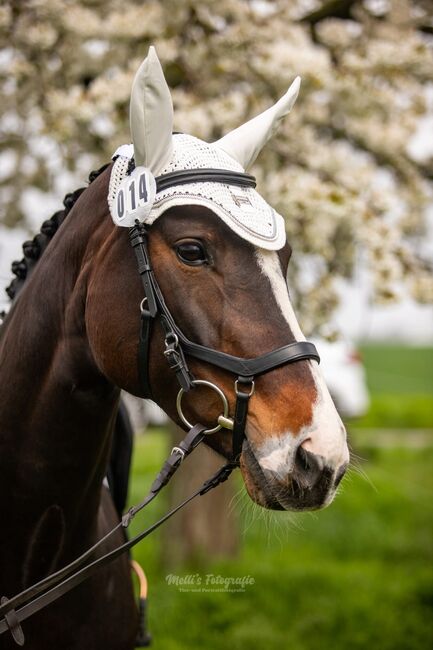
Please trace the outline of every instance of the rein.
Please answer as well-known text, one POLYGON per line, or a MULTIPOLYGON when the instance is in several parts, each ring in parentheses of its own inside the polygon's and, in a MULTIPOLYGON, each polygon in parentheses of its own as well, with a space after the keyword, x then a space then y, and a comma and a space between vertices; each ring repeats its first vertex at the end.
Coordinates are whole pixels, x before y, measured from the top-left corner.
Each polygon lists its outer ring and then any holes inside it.
POLYGON ((99 569, 111 562, 146 537, 197 496, 203 495, 227 479, 235 466, 230 462, 223 466, 209 479, 204 482, 196 491, 150 526, 126 542, 89 563, 82 566, 102 544, 108 541, 116 531, 122 528, 126 529, 137 514, 151 502, 168 482, 177 470, 182 462, 203 439, 206 429, 204 425, 196 424, 189 432, 179 445, 173 449, 151 486, 150 491, 142 501, 128 510, 119 523, 93 546, 69 564, 10 599, 2 596, 0 608, 0 634, 10 630, 14 641, 23 647, 25 640, 21 622, 25 620, 65 594, 88 578, 99 569))
MULTIPOLYGON (((158 317, 164 330, 165 349, 164 355, 180 386, 176 402, 179 417, 189 430, 183 441, 174 447, 154 481, 147 496, 138 504, 129 509, 118 524, 93 546, 69 564, 11 598, 2 597, 0 605, 0 634, 9 630, 16 643, 21 646, 25 643, 21 622, 28 618, 88 578, 101 567, 109 563, 134 546, 196 497, 206 493, 226 480, 234 469, 239 466, 239 459, 244 441, 249 402, 255 391, 255 377, 286 364, 308 359, 320 360, 315 346, 308 341, 294 342, 260 356, 250 359, 233 356, 190 341, 178 327, 166 304, 152 268, 147 245, 148 233, 145 225, 137 221, 129 231, 130 242, 137 258, 138 268, 143 284, 145 296, 140 305, 141 319, 138 350, 138 371, 143 392, 148 398, 152 396, 148 368, 149 348, 152 323, 158 317), (121 545, 91 561, 93 554, 121 528, 126 529, 137 514, 151 502, 169 481, 183 461, 206 436, 218 432, 222 427, 232 431, 232 454, 228 462, 191 495, 167 513, 152 525, 121 545), (190 425, 182 410, 182 396, 199 385, 207 386, 217 392, 223 404, 223 411, 214 427, 208 428, 200 424, 190 425), (206 380, 195 379, 188 367, 186 360, 190 356, 235 374, 234 391, 236 398, 234 417, 229 416, 228 400, 221 388, 206 380)), ((247 174, 206 168, 178 171, 155 178, 158 190, 181 184, 200 182, 216 182, 238 186, 255 186, 255 178, 247 174)))

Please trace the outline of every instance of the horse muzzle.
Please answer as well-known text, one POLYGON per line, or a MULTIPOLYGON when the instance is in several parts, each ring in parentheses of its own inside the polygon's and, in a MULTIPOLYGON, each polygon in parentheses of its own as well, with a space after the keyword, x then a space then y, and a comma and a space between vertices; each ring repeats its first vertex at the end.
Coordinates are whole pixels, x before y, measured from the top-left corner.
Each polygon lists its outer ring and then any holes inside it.
POLYGON ((267 509, 296 511, 313 510, 324 508, 331 503, 348 466, 349 462, 345 461, 335 468, 325 462, 324 457, 306 450, 300 443, 294 450, 284 467, 280 466, 277 470, 264 467, 259 461, 250 444, 245 441, 241 461, 241 469, 247 490, 253 501, 267 509))

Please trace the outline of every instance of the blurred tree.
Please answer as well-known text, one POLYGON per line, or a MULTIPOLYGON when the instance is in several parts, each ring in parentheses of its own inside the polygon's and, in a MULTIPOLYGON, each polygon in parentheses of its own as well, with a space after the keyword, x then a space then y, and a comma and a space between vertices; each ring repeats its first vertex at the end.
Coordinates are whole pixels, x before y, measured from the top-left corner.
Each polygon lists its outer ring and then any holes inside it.
MULTIPOLYGON (((231 505, 235 499, 233 479, 222 484, 218 488, 195 500, 169 520, 162 530, 161 558, 164 566, 170 569, 184 563, 199 565, 203 560, 207 563, 209 556, 216 558, 235 556, 239 547, 240 537, 236 512, 231 505)), ((223 465, 224 461, 203 443, 195 451, 189 462, 193 465, 193 471, 188 471, 187 467, 182 468, 174 481, 167 486, 166 491, 171 509, 191 494, 223 465)), ((186 433, 171 423, 170 432, 173 445, 177 445, 186 433)))
POLYGON ((24 220, 35 192, 62 191, 56 185, 56 173, 65 167, 81 177, 93 166, 106 161, 118 145, 129 140, 127 117, 131 80, 150 43, 155 43, 173 93, 176 128, 210 141, 277 100, 297 73, 304 81, 296 108, 256 164, 260 191, 286 217, 289 239, 296 253, 290 274, 298 309, 306 333, 326 322, 338 301, 334 283, 339 276, 349 277, 358 251, 362 251, 371 272, 373 299, 392 302, 407 287, 418 301, 433 301, 433 279, 426 261, 422 261, 426 203, 431 199, 433 174, 430 160, 415 158, 408 144, 426 112, 433 74, 431 2, 403 0, 223 0, 219 2, 186 0, 12 0, 0 7, 2 117, 0 123, 0 185, 3 223, 11 226, 24 220))

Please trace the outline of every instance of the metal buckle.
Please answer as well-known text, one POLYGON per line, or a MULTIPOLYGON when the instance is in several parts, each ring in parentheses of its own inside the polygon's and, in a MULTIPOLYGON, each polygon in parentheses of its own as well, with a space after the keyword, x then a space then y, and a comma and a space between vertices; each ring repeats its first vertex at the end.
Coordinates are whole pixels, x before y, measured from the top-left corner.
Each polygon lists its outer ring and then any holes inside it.
POLYGON ((143 313, 147 311, 144 306, 147 301, 148 301, 147 297, 144 297, 140 303, 140 312, 143 313))
POLYGON ((181 463, 184 459, 185 457, 185 451, 179 447, 178 446, 174 446, 171 451, 171 454, 176 453, 180 454, 180 461, 181 463))
POLYGON ((236 379, 235 382, 235 392, 237 396, 241 395, 245 395, 249 397, 250 397, 254 394, 255 390, 255 384, 254 380, 251 380, 247 382, 242 382, 238 379, 236 379), (250 389, 249 393, 242 391, 240 391, 238 387, 240 383, 245 386, 250 385, 250 389))
POLYGON ((168 347, 163 351, 164 356, 168 358, 173 355, 177 358, 175 359, 179 359, 180 357, 178 350, 176 348, 168 347))
POLYGON ((178 350, 177 350, 179 342, 178 337, 175 332, 169 332, 165 338, 165 349, 163 353, 168 360, 171 367, 172 366, 178 364, 181 358, 178 350))
MULTIPOLYGON (((223 417, 228 420, 229 409, 229 405, 226 397, 223 391, 217 385, 205 380, 192 380, 192 386, 202 385, 212 389, 219 395, 223 404, 223 417)), ((190 430, 193 426, 186 418, 182 410, 182 398, 185 391, 181 387, 177 396, 176 405, 179 416, 182 421, 190 430)), ((206 434, 211 434, 215 433, 221 429, 222 425, 218 422, 217 426, 207 429, 202 433, 206 434)))
POLYGON ((174 349, 178 347, 179 341, 177 334, 174 332, 170 332, 166 335, 165 340, 165 345, 166 349, 164 353, 170 352, 174 349))

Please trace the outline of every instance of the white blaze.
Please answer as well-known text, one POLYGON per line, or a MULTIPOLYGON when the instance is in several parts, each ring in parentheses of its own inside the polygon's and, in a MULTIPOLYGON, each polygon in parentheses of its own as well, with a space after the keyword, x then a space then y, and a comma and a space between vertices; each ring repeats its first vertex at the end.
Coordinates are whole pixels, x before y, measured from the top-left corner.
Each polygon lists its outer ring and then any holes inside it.
MULTIPOLYGON (((330 395, 319 366, 315 360, 309 360, 309 365, 317 393, 317 397, 313 406, 313 416, 310 424, 298 432, 286 431, 278 432, 261 445, 256 454, 258 461, 263 468, 285 476, 291 469, 294 459, 294 452, 300 442, 305 441, 302 448, 324 457, 328 466, 336 469, 349 460, 349 454, 346 442, 346 431, 330 395)), ((277 252, 256 249, 256 255, 261 272, 268 278, 275 299, 296 341, 305 341, 305 337, 300 328, 289 298, 286 282, 283 276, 277 252)))

